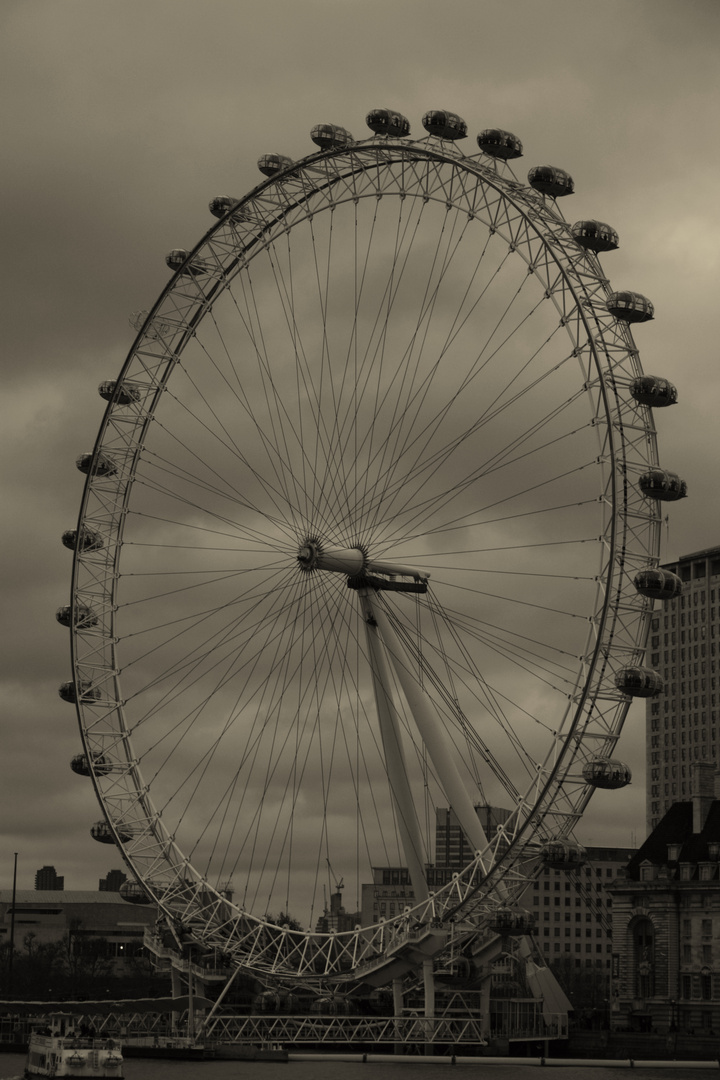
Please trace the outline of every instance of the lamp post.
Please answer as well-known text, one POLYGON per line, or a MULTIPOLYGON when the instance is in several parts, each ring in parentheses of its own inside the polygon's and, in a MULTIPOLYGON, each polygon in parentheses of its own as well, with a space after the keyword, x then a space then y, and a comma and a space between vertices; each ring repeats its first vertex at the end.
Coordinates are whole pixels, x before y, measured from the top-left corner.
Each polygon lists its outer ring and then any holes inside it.
POLYGON ((14 945, 15 927, 16 888, 17 882, 17 868, 18 852, 14 853, 14 865, 10 933, 10 945, 8 961, 8 999, 12 1000, 14 991, 13 978, 14 945))
POLYGON ((677 1032, 676 1017, 676 1001, 673 997, 670 1002, 671 1013, 670 1014, 670 1027, 669 1029, 671 1033, 677 1032))

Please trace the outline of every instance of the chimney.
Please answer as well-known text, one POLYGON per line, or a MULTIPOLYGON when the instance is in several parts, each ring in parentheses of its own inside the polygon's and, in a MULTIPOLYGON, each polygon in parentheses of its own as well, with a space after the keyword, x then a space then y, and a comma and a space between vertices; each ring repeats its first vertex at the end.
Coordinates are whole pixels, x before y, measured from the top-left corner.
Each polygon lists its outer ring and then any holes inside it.
POLYGON ((691 770, 691 781, 693 812, 693 834, 699 834, 703 829, 711 804, 715 797, 715 764, 708 761, 698 761, 693 763, 691 770))

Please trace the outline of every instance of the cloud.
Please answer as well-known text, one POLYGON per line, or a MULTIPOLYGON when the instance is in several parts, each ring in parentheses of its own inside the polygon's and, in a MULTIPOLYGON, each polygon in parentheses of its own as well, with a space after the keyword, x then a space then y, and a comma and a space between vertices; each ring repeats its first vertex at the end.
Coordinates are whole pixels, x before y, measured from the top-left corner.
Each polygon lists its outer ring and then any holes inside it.
MULTIPOLYGON (((93 886, 118 857, 89 839, 88 828, 100 814, 89 782, 69 772, 69 758, 80 749, 72 708, 57 698, 56 685, 69 676, 68 634, 54 622, 54 609, 68 598, 71 555, 59 543, 60 532, 75 525, 83 481, 74 464, 78 452, 91 449, 104 408, 95 387, 118 372, 133 337, 128 314, 151 306, 169 278, 163 255, 173 246, 191 247, 213 222, 206 205, 214 194, 242 195, 261 180, 255 162, 262 153, 309 154, 311 126, 330 119, 363 137, 365 112, 383 103, 406 111, 418 137, 426 108, 450 108, 466 116, 471 134, 463 148, 472 153, 475 131, 493 124, 515 130, 527 147, 517 174, 546 161, 573 173, 578 192, 562 206, 568 218, 599 217, 619 229, 622 247, 602 260, 615 285, 645 292, 657 305, 656 321, 635 331, 646 369, 678 381, 681 404, 657 418, 663 463, 687 476, 692 497, 672 511, 666 559, 719 542, 713 475, 718 221, 714 190, 718 167, 714 96, 718 8, 714 2, 667 3, 663 0, 579 4, 574 0, 469 3, 283 2, 240 8, 227 0, 127 2, 113 7, 75 0, 56 8, 31 2, 6 6, 1 61, 11 88, 0 124, 8 155, 4 177, 4 259, 3 538, 6 559, 3 701, 6 848, 21 851, 21 888, 30 886, 35 868, 53 861, 69 887, 93 886)), ((628 843, 630 830, 644 837, 643 710, 634 705, 617 753, 632 763, 637 782, 624 793, 596 796, 579 831, 587 843, 628 843)), ((487 548, 508 541, 501 525, 484 525, 487 548)), ((528 617, 528 637, 542 639, 542 625, 528 617)), ((145 538, 159 539, 162 526, 146 523, 145 538)), ((534 524, 537 539, 549 528, 540 515, 534 524)), ((411 550, 426 557, 427 546, 416 542, 411 550)))

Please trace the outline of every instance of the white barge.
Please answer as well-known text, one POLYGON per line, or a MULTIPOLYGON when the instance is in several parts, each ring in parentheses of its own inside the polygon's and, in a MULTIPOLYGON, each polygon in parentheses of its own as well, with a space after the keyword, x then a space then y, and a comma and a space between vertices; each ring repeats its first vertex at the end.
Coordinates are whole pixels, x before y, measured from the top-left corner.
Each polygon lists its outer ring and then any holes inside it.
POLYGON ((49 1024, 32 1031, 29 1040, 25 1072, 25 1077, 74 1078, 110 1078, 114 1080, 123 1080, 123 1057, 120 1045, 113 1039, 99 1037, 76 1028, 72 1014, 64 1013, 52 1013, 49 1018, 49 1024))

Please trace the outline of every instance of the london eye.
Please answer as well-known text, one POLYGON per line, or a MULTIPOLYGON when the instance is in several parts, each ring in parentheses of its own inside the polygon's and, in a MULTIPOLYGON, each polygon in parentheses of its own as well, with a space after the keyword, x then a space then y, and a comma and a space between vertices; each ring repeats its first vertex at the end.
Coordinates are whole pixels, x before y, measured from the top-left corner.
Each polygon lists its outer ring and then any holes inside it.
POLYGON ((673 386, 642 371, 631 327, 653 317, 652 303, 636 291, 613 291, 598 257, 619 245, 614 228, 596 220, 566 221, 559 204, 575 187, 566 170, 541 164, 519 179, 520 139, 500 129, 485 129, 472 141, 462 119, 443 110, 426 113, 420 138, 393 110, 375 109, 362 139, 331 123, 312 129, 313 151, 299 160, 268 152, 259 161, 262 179, 248 194, 214 197, 210 227, 197 244, 170 252, 171 278, 155 305, 137 321, 137 334, 121 371, 99 387, 107 405, 94 448, 77 459, 86 480, 77 526, 64 539, 74 552, 71 603, 58 616, 71 630, 72 676, 60 693, 77 708, 83 744, 82 767, 95 786, 102 811, 96 838, 118 845, 141 893, 197 943, 254 972, 323 985, 390 979, 404 966, 440 957, 452 940, 528 926, 518 901, 542 859, 572 860, 575 830, 593 790, 628 782, 615 748, 632 698, 660 692, 643 660, 652 604, 676 587, 658 565, 662 500, 682 497, 685 484, 658 463, 654 411, 676 400, 673 386), (404 868, 410 885, 393 909, 363 917, 363 894, 381 867, 404 868), (462 866, 438 862, 437 815, 452 812, 468 847, 462 866), (351 926, 328 924, 327 895, 342 877, 351 926), (503 809, 492 830, 484 826, 479 807, 503 809))

